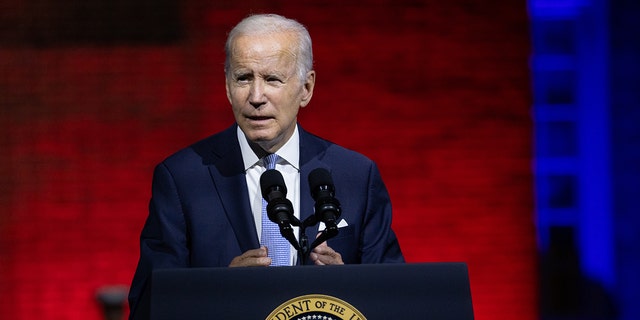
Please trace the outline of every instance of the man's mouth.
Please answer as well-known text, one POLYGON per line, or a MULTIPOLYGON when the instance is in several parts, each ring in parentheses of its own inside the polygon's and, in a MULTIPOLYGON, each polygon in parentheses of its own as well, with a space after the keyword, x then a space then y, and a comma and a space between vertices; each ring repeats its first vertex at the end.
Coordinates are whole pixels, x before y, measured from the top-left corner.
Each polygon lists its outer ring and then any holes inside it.
POLYGON ((263 116, 248 116, 247 118, 253 121, 262 121, 271 119, 273 117, 263 116))

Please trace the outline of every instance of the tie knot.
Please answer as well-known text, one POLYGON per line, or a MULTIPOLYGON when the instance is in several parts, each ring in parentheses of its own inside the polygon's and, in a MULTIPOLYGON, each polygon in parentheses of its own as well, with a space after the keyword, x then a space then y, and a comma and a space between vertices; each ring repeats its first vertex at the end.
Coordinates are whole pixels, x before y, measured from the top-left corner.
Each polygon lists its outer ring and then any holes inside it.
POLYGON ((266 156, 263 159, 264 164, 266 169, 275 169, 275 166, 277 161, 279 157, 277 154, 273 153, 266 156))

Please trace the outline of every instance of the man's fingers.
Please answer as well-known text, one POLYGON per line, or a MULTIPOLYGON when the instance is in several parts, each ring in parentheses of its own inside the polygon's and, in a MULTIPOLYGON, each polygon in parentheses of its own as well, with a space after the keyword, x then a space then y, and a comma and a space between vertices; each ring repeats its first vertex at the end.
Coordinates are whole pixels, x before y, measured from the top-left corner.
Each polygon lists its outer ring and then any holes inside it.
POLYGON ((310 256, 312 260, 317 265, 331 265, 344 264, 341 257, 340 253, 337 252, 331 248, 324 242, 318 246, 311 252, 310 256))
POLYGON ((261 248, 249 250, 239 256, 234 258, 230 263, 229 267, 235 267, 258 266, 269 266, 271 263, 271 259, 267 255, 267 248, 263 246, 261 248))

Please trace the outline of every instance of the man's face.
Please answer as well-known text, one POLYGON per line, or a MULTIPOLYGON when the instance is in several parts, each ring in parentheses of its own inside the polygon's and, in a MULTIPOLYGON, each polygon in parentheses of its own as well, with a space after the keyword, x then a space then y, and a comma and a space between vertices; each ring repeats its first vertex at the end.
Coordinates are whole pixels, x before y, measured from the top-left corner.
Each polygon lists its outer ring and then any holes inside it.
POLYGON ((242 35, 236 38, 230 54, 230 63, 226 81, 227 96, 231 104, 236 121, 249 140, 257 144, 267 152, 274 152, 282 146, 291 136, 295 129, 299 108, 307 105, 311 98, 315 81, 315 74, 312 70, 302 81, 298 78, 296 64, 295 38, 289 32, 270 35, 252 36, 242 35))

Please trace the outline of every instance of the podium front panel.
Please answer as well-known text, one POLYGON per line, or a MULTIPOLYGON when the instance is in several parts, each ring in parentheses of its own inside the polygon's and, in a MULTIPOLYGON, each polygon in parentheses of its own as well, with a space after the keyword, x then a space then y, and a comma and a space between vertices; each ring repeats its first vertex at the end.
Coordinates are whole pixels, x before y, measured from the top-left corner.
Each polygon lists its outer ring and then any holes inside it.
POLYGON ((465 263, 425 263, 421 264, 387 264, 365 265, 274 267, 250 268, 190 268, 157 270, 153 273, 151 285, 151 320, 248 319, 266 319, 272 313, 271 320, 305 319, 303 307, 314 307, 307 301, 314 301, 320 308, 326 300, 299 300, 304 296, 335 297, 339 303, 326 303, 327 312, 332 312, 326 319, 341 319, 356 320, 360 317, 353 312, 345 311, 342 302, 353 308, 367 319, 408 319, 467 320, 474 319, 467 268, 465 263), (295 305, 282 307, 284 303, 294 299, 295 305), (277 314, 278 307, 284 308, 277 314))

